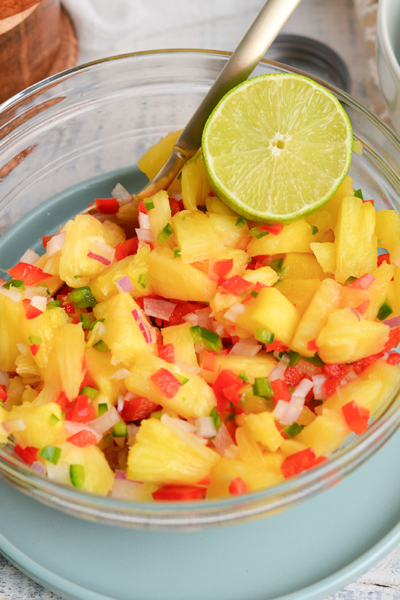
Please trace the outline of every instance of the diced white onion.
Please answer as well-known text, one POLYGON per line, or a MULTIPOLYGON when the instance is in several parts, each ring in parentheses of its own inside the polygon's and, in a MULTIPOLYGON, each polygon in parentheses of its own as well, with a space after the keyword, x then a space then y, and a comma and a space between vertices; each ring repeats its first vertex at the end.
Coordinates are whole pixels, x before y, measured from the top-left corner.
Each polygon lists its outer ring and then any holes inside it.
POLYGON ((17 343, 16 345, 20 353, 25 356, 29 354, 30 353, 29 349, 27 345, 23 343, 17 343))
POLYGON ((124 396, 120 395, 119 394, 117 401, 117 410, 119 414, 123 409, 124 403, 125 401, 124 396))
POLYGON ((110 266, 114 258, 115 254, 115 248, 112 247, 96 240, 91 244, 87 257, 92 259, 106 266, 110 266))
POLYGON ((288 357, 285 353, 282 357, 278 364, 269 375, 269 379, 270 381, 283 380, 285 372, 289 364, 290 360, 289 355, 288 357))
POLYGON ((223 325, 217 321, 214 320, 212 323, 212 328, 216 334, 217 333, 220 337, 225 337, 225 329, 223 325))
POLYGON ((20 259, 20 262, 33 265, 35 263, 40 259, 40 257, 37 253, 30 249, 28 249, 20 259))
POLYGON ((115 478, 113 484, 110 494, 111 497, 119 500, 140 501, 142 497, 144 485, 143 483, 136 482, 126 479, 119 478, 115 478))
POLYGON ((96 332, 96 335, 100 340, 106 331, 106 326, 103 324, 105 323, 99 322, 98 325, 96 332))
POLYGON ((283 418, 286 413, 289 403, 285 401, 280 399, 277 403, 273 412, 274 418, 279 421, 283 418))
POLYGON ((198 366, 196 365, 192 365, 181 361, 177 361, 173 364, 183 371, 188 371, 192 373, 196 374, 200 373, 202 369, 198 366))
POLYGON ((319 375, 312 376, 312 380, 314 385, 314 398, 317 400, 325 400, 326 398, 326 390, 324 386, 325 383, 327 379, 327 375, 321 374, 319 375))
POLYGON ((129 375, 130 377, 130 371, 127 369, 122 368, 117 371, 112 375, 108 378, 111 380, 112 379, 121 380, 127 378, 129 375))
POLYGON ((189 313, 182 317, 182 319, 183 321, 188 322, 193 326, 197 326, 199 323, 199 317, 194 313, 189 313))
POLYGON ((139 240, 145 242, 154 242, 154 238, 152 233, 151 230, 138 228, 136 229, 135 230, 136 234, 139 240))
POLYGON ((131 437, 136 436, 140 429, 140 427, 132 423, 128 423, 127 426, 128 437, 131 437))
POLYGON ((157 338, 157 334, 155 328, 150 325, 147 320, 143 312, 138 307, 131 312, 147 344, 151 344, 156 342, 157 338))
POLYGON ((145 315, 150 316, 164 320, 168 321, 172 315, 176 306, 176 303, 164 300, 145 297, 143 301, 143 311, 145 315))
POLYGON ((313 387, 313 382, 308 379, 304 378, 304 379, 300 381, 300 383, 296 386, 292 395, 292 400, 294 396, 299 397, 305 397, 308 393, 313 387))
POLYGON ((304 398, 303 400, 303 405, 299 405, 295 406, 289 404, 291 403, 285 403, 289 405, 288 406, 285 415, 280 419, 280 423, 284 425, 291 425, 296 422, 300 415, 303 409, 304 402, 304 398))
POLYGON ((11 419, 3 422, 2 424, 7 433, 12 433, 22 431, 26 429, 26 425, 23 419, 19 418, 20 419, 11 419))
POLYGON ((210 307, 206 307, 206 308, 195 311, 196 316, 197 314, 198 320, 198 325, 205 328, 210 329, 211 327, 211 320, 210 315, 211 311, 210 307))
POLYGON ((252 357, 256 356, 262 347, 256 340, 252 338, 242 339, 234 345, 231 349, 229 353, 231 355, 237 356, 252 357))
POLYGON ((139 211, 138 216, 138 220, 140 229, 145 230, 151 230, 151 224, 149 215, 139 211))
POLYGON ((47 303, 47 298, 46 298, 42 296, 34 296, 31 300, 30 305, 35 308, 42 312, 46 311, 47 303))
POLYGON ((227 458, 236 459, 238 459, 240 455, 240 451, 237 445, 231 444, 231 446, 230 446, 224 450, 223 456, 227 458))
POLYGON ((197 435, 204 438, 211 438, 217 435, 217 432, 213 418, 209 416, 201 416, 196 421, 196 427, 197 435))
POLYGON ((132 197, 126 189, 119 183, 118 183, 112 191, 112 196, 118 200, 119 202, 120 200, 120 205, 122 205, 131 200, 132 197))
POLYGON ((122 293, 126 293, 131 291, 135 288, 134 287, 129 277, 130 276, 125 276, 115 282, 115 284, 118 290, 122 293))
POLYGON ((62 249, 63 246, 65 241, 66 233, 65 231, 63 232, 55 235, 48 241, 46 251, 46 258, 48 258, 52 256, 62 249))
POLYGON ((46 465, 39 461, 35 461, 32 465, 32 469, 36 471, 38 473, 42 475, 46 475, 47 473, 46 465))
POLYGON ((225 312, 224 317, 229 321, 235 324, 239 316, 245 312, 246 308, 244 304, 240 303, 235 303, 225 312))
POLYGON ((100 434, 102 434, 114 426, 118 422, 122 419, 120 417, 115 407, 111 406, 105 413, 96 419, 90 421, 90 426, 96 431, 100 434))
POLYGON ((22 297, 21 293, 14 290, 10 290, 6 288, 1 287, 0 290, 0 294, 7 297, 12 301, 17 303, 21 301, 22 297))
POLYGON ((178 435, 187 443, 194 448, 196 448, 198 444, 207 445, 207 439, 201 438, 194 433, 196 430, 195 426, 180 419, 176 419, 168 416, 166 413, 161 416, 161 422, 173 432, 178 435), (190 427, 191 431, 185 428, 185 425, 182 426, 183 423, 190 427))
POLYGON ((40 286, 30 287, 26 288, 22 294, 22 298, 31 300, 36 296, 41 296, 45 298, 50 301, 50 298, 47 293, 45 288, 40 286))

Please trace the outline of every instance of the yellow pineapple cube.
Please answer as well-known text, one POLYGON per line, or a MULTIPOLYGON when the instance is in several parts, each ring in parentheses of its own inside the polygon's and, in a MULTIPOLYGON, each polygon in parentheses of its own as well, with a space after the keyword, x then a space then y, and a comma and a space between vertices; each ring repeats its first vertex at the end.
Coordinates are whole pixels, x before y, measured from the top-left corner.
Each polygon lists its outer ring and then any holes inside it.
POLYGON ((339 448, 351 431, 347 424, 341 411, 337 411, 323 407, 321 415, 317 416, 311 424, 307 426, 296 436, 295 440, 300 442, 313 449, 317 457, 329 454, 339 448))
POLYGON ((363 317, 367 319, 372 319, 376 318, 380 308, 386 299, 388 287, 394 275, 394 269, 393 265, 383 262, 380 266, 371 273, 375 278, 366 291, 366 294, 370 301, 363 317))
POLYGON ((296 439, 283 439, 280 448, 281 451, 284 455, 286 457, 306 449, 308 447, 303 443, 296 439))
POLYGON ((196 441, 193 436, 183 431, 178 434, 168 428, 165 424, 153 418, 142 421, 134 446, 130 448, 128 456, 127 477, 133 480, 147 482, 155 482, 169 484, 195 484, 210 474, 210 469, 221 459, 218 453, 196 441))
POLYGON ((54 402, 37 406, 34 405, 30 402, 24 402, 22 405, 14 406, 7 416, 5 422, 18 419, 22 419, 27 428, 13 435, 18 437, 18 441, 26 446, 32 446, 37 448, 41 448, 48 445, 55 445, 59 442, 64 440, 64 425, 61 408, 59 405, 54 402))
POLYGON ((104 302, 100 303, 95 306, 93 311, 96 319, 104 319, 104 324, 105 330, 101 338, 111 351, 112 355, 120 362, 129 367, 133 364, 138 357, 144 354, 144 356, 153 352, 153 344, 147 344, 138 324, 133 315, 133 311, 140 311, 139 307, 130 295, 125 293, 114 296, 104 302))
POLYGON ((115 247, 118 243, 122 243, 126 241, 126 236, 124 230, 118 225, 111 221, 107 220, 103 222, 103 233, 105 238, 106 244, 111 245, 109 246, 115 247))
POLYGON ((221 368, 230 370, 238 375, 243 371, 249 379, 254 378, 268 377, 277 364, 276 360, 271 355, 262 351, 253 357, 236 356, 231 354, 225 355, 217 355, 217 361, 221 368))
POLYGON ((91 280, 90 285, 92 293, 98 302, 102 302, 119 293, 116 282, 126 276, 128 276, 134 288, 130 293, 134 298, 148 295, 153 293, 149 271, 149 258, 150 250, 149 245, 145 244, 139 247, 137 254, 125 258, 113 264, 103 272, 98 275, 91 280))
POLYGON ((257 329, 265 330, 272 333, 283 343, 288 345, 294 332, 299 320, 299 314, 295 306, 280 292, 275 288, 263 288, 257 297, 246 303, 246 311, 237 318, 237 325, 255 334, 257 329))
POLYGON ((353 184, 351 176, 346 176, 342 182, 339 187, 330 199, 324 206, 323 210, 328 212, 331 216, 333 220, 333 227, 335 226, 337 221, 341 205, 344 198, 354 196, 353 184))
POLYGON ((238 427, 235 433, 237 445, 240 453, 240 458, 242 461, 251 463, 261 468, 266 467, 266 461, 263 453, 258 443, 253 438, 249 431, 244 427, 238 427))
POLYGON ((376 269, 377 263, 377 238, 375 234, 376 211, 371 203, 364 203, 358 197, 348 197, 343 199, 335 229, 336 268, 335 275, 337 281, 344 283, 350 276, 359 277, 376 269))
POLYGON ((283 261, 282 268, 285 269, 284 274, 284 279, 323 279, 326 277, 323 270, 317 260, 312 254, 296 253, 288 253, 283 261))
POLYGON ((191 372, 181 369, 174 363, 169 363, 155 356, 146 356, 140 355, 131 371, 131 375, 124 381, 127 389, 156 403, 173 412, 187 419, 193 417, 208 416, 216 403, 214 392, 202 378, 191 372), (160 388, 151 378, 159 369, 164 369, 173 374, 176 378, 187 381, 181 385, 173 397, 167 397, 160 388))
MULTIPOLYGON (((79 465, 83 467, 83 481, 79 482, 79 488, 85 491, 106 496, 110 491, 112 487, 114 479, 114 474, 109 465, 102 451, 95 445, 81 448, 68 443, 61 445, 62 451, 62 455, 61 460, 65 462, 69 465, 79 465)), ((70 484, 75 485, 71 476, 70 484)))
POLYGON ((211 471, 211 483, 207 490, 207 498, 212 499, 226 496, 230 496, 229 487, 234 479, 241 478, 246 484, 248 491, 254 491, 260 489, 264 489, 283 481, 283 475, 271 470, 266 469, 250 462, 245 462, 241 460, 228 458, 222 458, 211 471))
POLYGON ((80 324, 67 324, 57 329, 54 338, 52 353, 54 355, 58 368, 61 383, 61 387, 70 401, 74 400, 79 393, 80 385, 84 376, 83 367, 83 363, 85 347, 85 339, 83 330, 80 324))
POLYGON ((325 242, 317 243, 311 243, 311 249, 315 256, 324 273, 335 273, 336 269, 336 251, 334 242, 325 242))
POLYGON ((230 208, 219 198, 216 196, 210 195, 206 198, 206 202, 205 202, 208 213, 212 213, 231 216, 236 216, 238 219, 238 215, 230 208))
POLYGON ((173 149, 173 147, 182 130, 171 132, 150 148, 139 160, 137 164, 140 170, 145 173, 150 180, 158 173, 169 157, 173 149))
POLYGON ((232 216, 223 214, 210 213, 209 217, 211 222, 218 234, 224 245, 231 248, 236 248, 242 238, 249 235, 249 230, 246 222, 240 221, 237 215, 232 216))
POLYGON ((198 205, 204 205, 206 199, 212 190, 211 186, 208 179, 202 154, 200 150, 196 155, 185 164, 182 170, 181 182, 183 203, 186 209, 190 211, 194 211, 198 205))
MULTIPOLYGON (((157 239, 158 236, 164 228, 169 224, 171 225, 171 212, 168 194, 163 189, 148 199, 146 199, 146 204, 152 202, 155 207, 148 210, 148 214, 151 226, 151 229, 156 245, 161 244, 157 239)), ((167 241, 168 244, 173 240, 173 236, 170 236, 167 241)))
POLYGON ((314 356, 315 350, 308 349, 308 343, 316 339, 324 326, 326 325, 329 315, 341 305, 341 285, 332 279, 325 279, 321 284, 311 300, 309 305, 302 316, 293 336, 291 343, 291 349, 305 356, 314 356))
POLYGON ((172 225, 176 235, 177 242, 181 252, 180 256, 183 264, 191 263, 213 257, 218 257, 224 250, 224 246, 209 217, 200 211, 191 212, 187 211, 180 211, 173 216, 172 225))
POLYGON ((376 225, 375 232, 378 239, 382 241, 382 245, 391 255, 391 262, 397 266, 400 266, 400 219, 398 213, 394 210, 379 210, 376 214, 376 225))
POLYGON ((283 440, 282 436, 276 426, 276 422, 272 413, 266 411, 258 414, 251 414, 247 416, 245 426, 250 435, 255 441, 260 443, 272 452, 276 451, 280 446, 283 440))
POLYGON ((327 323, 320 332, 316 342, 319 347, 319 354, 322 360, 327 363, 347 363, 352 362, 373 354, 381 352, 389 336, 389 327, 381 322, 370 321, 361 318, 350 308, 336 311, 329 316, 327 323))
POLYGON ((320 285, 321 281, 318 279, 284 279, 278 282, 275 286, 297 309, 300 316, 303 314, 308 306, 311 299, 320 285))
POLYGON ((43 378, 52 351, 54 335, 58 328, 70 322, 69 318, 62 308, 47 309, 40 315, 34 319, 29 320, 24 316, 21 323, 21 327, 23 334, 23 341, 28 347, 32 344, 39 344, 39 350, 32 359, 39 366, 39 373, 43 378))
POLYGON ((275 270, 268 266, 264 266, 257 269, 251 270, 246 270, 243 275, 243 278, 255 284, 259 282, 269 287, 271 287, 277 282, 279 277, 275 270))
POLYGON ((11 299, 0 293, 0 369, 4 371, 15 371, 15 362, 19 352, 17 345, 23 341, 22 333, 20 329, 20 325, 24 314, 22 302, 15 302, 11 299))
POLYGON ((220 254, 217 260, 226 260, 233 259, 233 264, 232 268, 226 277, 232 277, 236 275, 244 276, 245 270, 250 260, 246 252, 242 250, 238 249, 229 248, 220 254))
POLYGON ((214 295, 216 290, 216 283, 210 280, 207 275, 189 264, 183 264, 179 258, 174 259, 172 250, 168 248, 160 248, 155 249, 150 253, 149 260, 149 270, 154 293, 166 298, 172 298, 181 300, 210 302, 214 295))
POLYGON ((100 391, 102 396, 106 398, 111 405, 116 405, 119 394, 124 394, 125 388, 123 381, 115 378, 111 379, 115 373, 121 369, 121 365, 112 365, 110 352, 100 352, 93 348, 86 346, 84 358, 86 367, 93 380, 100 391))
POLYGON ((247 249, 250 256, 254 256, 266 254, 271 255, 275 254, 292 252, 311 253, 310 244, 315 241, 311 227, 304 218, 299 220, 284 226, 280 233, 277 235, 270 234, 258 239, 254 237, 250 242, 247 249))
POLYGON ((356 380, 350 382, 345 385, 340 387, 340 391, 333 394, 319 407, 315 408, 317 413, 321 413, 322 409, 325 408, 338 411, 344 405, 353 400, 359 405, 369 410, 371 416, 375 415, 390 399, 394 391, 397 387, 400 381, 400 371, 397 366, 388 364, 386 361, 379 359, 365 369, 356 380))
POLYGON ((312 228, 315 242, 320 242, 327 232, 333 230, 335 225, 335 221, 332 216, 331 213, 323 209, 321 209, 306 217, 306 220, 312 228))
POLYGON ((194 340, 191 331, 191 323, 184 323, 179 325, 166 327, 161 330, 164 344, 173 344, 175 357, 175 361, 186 363, 191 365, 198 366, 196 354, 194 347, 194 340))

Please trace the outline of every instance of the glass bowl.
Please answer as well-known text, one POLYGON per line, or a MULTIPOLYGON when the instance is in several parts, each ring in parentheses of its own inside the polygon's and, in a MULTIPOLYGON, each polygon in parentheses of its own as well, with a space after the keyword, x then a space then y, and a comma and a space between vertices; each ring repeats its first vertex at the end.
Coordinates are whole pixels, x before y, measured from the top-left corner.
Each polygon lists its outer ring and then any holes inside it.
MULTIPOLYGON (((0 263, 4 270, 11 267, 28 246, 39 250, 42 237, 91 202, 97 182, 110 184, 109 193, 118 180, 123 184, 135 180, 134 166, 144 151, 166 134, 183 127, 230 56, 226 53, 191 50, 172 50, 129 54, 84 65, 45 80, 12 98, 0 107, 0 263)), ((307 472, 269 489, 221 500, 183 503, 135 503, 79 492, 69 487, 53 483, 16 459, 4 448, 0 450, 0 475, 23 492, 46 504, 76 516, 127 527, 179 530, 223 525, 269 515, 312 497, 338 482, 378 450, 398 428, 400 421, 400 395, 396 388, 366 433, 346 441, 330 460, 307 472)), ((365 197, 374 198, 378 208, 398 208, 400 195, 400 140, 384 123, 348 95, 326 84, 344 106, 352 123, 355 139, 362 143, 362 153, 354 154, 350 172, 355 188, 362 187, 365 197)), ((253 75, 296 70, 273 62, 261 61, 253 75)))

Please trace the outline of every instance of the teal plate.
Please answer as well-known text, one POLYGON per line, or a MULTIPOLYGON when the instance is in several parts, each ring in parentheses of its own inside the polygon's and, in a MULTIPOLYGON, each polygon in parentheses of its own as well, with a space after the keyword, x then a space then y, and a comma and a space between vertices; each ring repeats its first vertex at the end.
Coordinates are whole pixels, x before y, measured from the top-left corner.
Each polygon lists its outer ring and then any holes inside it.
MULTIPOLYGON (((34 580, 67 599, 92 600, 220 600, 319 600, 350 583, 387 554, 400 539, 400 476, 400 433, 397 433, 363 465, 336 486, 297 506, 268 518, 239 525, 193 532, 166 532, 129 530, 82 520, 47 507, 0 480, 1 507, 0 516, 0 551, 13 563, 34 580)), ((96 197, 107 197, 117 180, 129 189, 140 189, 137 171, 127 171, 106 175, 66 191, 40 207, 19 222, 0 239, 1 267, 8 268, 19 260, 22 239, 25 247, 41 250, 40 236, 54 233, 60 224, 81 210, 96 197)))

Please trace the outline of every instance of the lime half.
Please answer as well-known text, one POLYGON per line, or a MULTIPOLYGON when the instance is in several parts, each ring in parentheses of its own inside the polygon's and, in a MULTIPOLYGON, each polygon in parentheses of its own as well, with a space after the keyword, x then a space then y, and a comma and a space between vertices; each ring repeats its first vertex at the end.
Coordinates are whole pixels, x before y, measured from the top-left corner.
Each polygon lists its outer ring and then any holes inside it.
POLYGON ((344 178, 350 166, 353 142, 352 127, 346 112, 334 95, 322 86, 303 76, 286 73, 279 73, 251 78, 238 86, 225 95, 209 117, 203 132, 202 147, 207 172, 212 185, 219 197, 238 213, 253 220, 265 222, 287 222, 308 214, 318 209, 331 197, 344 178))

